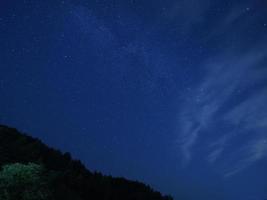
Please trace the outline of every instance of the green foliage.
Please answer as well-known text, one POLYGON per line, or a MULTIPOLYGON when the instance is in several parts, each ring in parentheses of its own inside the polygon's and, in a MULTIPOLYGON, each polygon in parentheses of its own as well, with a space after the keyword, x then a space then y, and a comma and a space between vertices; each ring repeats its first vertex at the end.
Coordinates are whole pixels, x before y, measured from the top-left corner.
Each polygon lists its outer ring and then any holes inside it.
POLYGON ((51 198, 50 193, 48 189, 48 182, 45 177, 45 171, 43 167, 34 163, 30 163, 26 165, 18 163, 14 163, 16 164, 5 165, 0 173, 0 200, 43 200, 51 198))

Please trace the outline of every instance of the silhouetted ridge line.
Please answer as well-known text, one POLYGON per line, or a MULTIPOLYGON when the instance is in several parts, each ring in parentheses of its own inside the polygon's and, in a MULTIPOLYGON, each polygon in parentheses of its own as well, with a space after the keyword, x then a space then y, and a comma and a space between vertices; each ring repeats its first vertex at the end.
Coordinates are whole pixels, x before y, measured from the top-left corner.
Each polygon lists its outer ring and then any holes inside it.
POLYGON ((99 173, 89 171, 79 160, 72 160, 70 153, 62 153, 58 150, 49 147, 44 144, 40 140, 19 132, 15 129, 0 124, 0 165, 1 169, 5 165, 15 163, 23 163, 21 164, 35 163, 43 166, 54 174, 56 178, 53 179, 53 187, 54 199, 59 200, 114 200, 171 200, 171 196, 164 196, 160 193, 153 190, 148 186, 142 183, 134 181, 130 181, 123 178, 114 178, 110 176, 106 176, 99 173))

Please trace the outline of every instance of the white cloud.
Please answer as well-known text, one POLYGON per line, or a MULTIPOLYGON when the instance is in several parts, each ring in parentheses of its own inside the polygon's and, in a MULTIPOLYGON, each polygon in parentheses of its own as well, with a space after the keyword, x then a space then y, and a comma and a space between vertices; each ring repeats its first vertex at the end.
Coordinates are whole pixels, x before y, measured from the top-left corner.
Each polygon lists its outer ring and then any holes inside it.
POLYGON ((208 147, 215 150, 213 150, 208 154, 207 158, 208 162, 212 164, 216 162, 216 160, 220 157, 223 152, 225 148, 226 143, 231 139, 231 135, 230 134, 226 134, 224 135, 220 138, 219 138, 211 143, 208 147))
POLYGON ((237 162, 232 163, 232 166, 228 166, 224 171, 224 177, 228 178, 245 169, 252 165, 256 162, 262 159, 267 158, 267 136, 263 137, 261 137, 254 140, 250 142, 245 145, 236 153, 235 157, 239 157, 240 158, 235 161, 237 162))
POLYGON ((221 147, 220 147, 216 149, 208 155, 207 159, 210 163, 214 163, 219 157, 222 153, 224 148, 222 145, 221 147))
POLYGON ((181 107, 179 118, 179 123, 181 127, 179 137, 181 151, 183 155, 184 163, 188 163, 193 159, 193 155, 197 153, 193 149, 198 145, 205 145, 198 142, 208 140, 206 133, 214 132, 213 137, 214 143, 205 147, 209 153, 205 156, 207 161, 214 164, 218 161, 223 162, 225 167, 222 171, 228 177, 246 168, 255 162, 263 158, 267 155, 267 149, 264 137, 267 130, 266 122, 267 116, 267 85, 263 86, 256 86, 258 83, 267 81, 267 72, 265 68, 260 65, 266 56, 264 51, 259 52, 252 51, 248 53, 233 57, 226 54, 221 55, 204 63, 202 68, 207 72, 201 83, 186 95, 184 103, 181 107), (257 139, 253 142, 229 147, 229 143, 235 143, 235 139, 241 139, 243 134, 254 134, 257 139), (229 150, 230 147, 233 151, 233 157, 221 159, 225 150, 229 150), (224 132, 219 131, 225 126, 233 128, 224 132))
POLYGON ((235 125, 242 124, 242 128, 244 129, 251 130, 256 129, 257 131, 260 127, 264 128, 265 126, 264 125, 266 118, 267 109, 266 105, 267 99, 267 90, 263 90, 262 92, 247 99, 232 109, 232 110, 225 114, 224 119, 235 125))

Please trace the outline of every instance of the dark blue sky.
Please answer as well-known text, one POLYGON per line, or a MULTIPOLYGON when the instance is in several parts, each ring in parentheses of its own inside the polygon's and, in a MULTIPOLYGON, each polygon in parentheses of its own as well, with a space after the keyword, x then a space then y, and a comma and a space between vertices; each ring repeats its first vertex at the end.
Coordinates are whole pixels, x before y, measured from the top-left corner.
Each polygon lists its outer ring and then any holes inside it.
POLYGON ((145 182, 164 193, 172 194, 176 200, 262 200, 267 198, 267 26, 267 2, 263 0, 153 0, 61 0, 1 0, 0 8, 0 123, 12 126, 40 138, 49 145, 71 153, 84 162, 89 169, 145 182))

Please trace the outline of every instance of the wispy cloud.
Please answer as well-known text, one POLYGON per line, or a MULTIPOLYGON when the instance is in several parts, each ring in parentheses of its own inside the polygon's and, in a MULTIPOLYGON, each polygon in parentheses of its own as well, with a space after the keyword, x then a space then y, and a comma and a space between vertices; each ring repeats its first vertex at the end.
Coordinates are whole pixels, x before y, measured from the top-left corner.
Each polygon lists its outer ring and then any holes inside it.
POLYGON ((210 149, 214 149, 215 150, 211 150, 209 154, 207 155, 207 159, 209 163, 213 164, 221 155, 226 147, 225 145, 226 145, 231 136, 226 134, 224 135, 220 138, 213 142, 209 145, 210 149))
POLYGON ((233 57, 225 53, 217 57, 204 62, 202 66, 206 73, 201 82, 186 95, 184 103, 181 107, 179 118, 181 128, 179 138, 181 151, 183 155, 183 164, 190 162, 196 153, 199 157, 199 153, 195 151, 195 147, 199 145, 206 149, 209 153, 201 156, 211 163, 216 164, 217 161, 224 162, 222 172, 228 177, 246 168, 255 162, 264 158, 267 154, 267 137, 266 133, 267 129, 266 123, 267 119, 267 85, 261 83, 267 83, 267 73, 266 66, 262 66, 262 62, 267 56, 265 49, 258 51, 253 51, 233 57), (252 134, 253 142, 245 141, 241 144, 235 145, 236 141, 241 141, 242 137, 248 134, 252 134), (231 149, 233 156, 219 160, 224 155, 224 151, 228 151, 231 149), (212 132, 213 141, 208 140, 212 132), (229 127, 226 131, 224 127, 229 127), (211 144, 207 145, 208 141, 211 144))
POLYGON ((229 177, 245 169, 253 164, 258 161, 262 159, 266 159, 267 157, 267 137, 265 136, 266 137, 261 137, 254 140, 255 141, 250 142, 242 147, 238 152, 235 152, 235 157, 240 158, 235 161, 237 162, 232 163, 232 166, 228 166, 225 170, 224 168, 224 177, 229 177))

